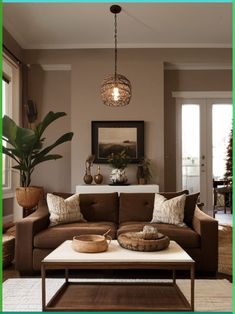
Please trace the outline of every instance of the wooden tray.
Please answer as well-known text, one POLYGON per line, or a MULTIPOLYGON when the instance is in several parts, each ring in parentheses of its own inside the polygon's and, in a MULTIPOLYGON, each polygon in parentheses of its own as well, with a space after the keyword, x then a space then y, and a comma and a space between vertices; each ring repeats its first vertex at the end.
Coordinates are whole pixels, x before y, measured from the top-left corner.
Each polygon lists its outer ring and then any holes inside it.
POLYGON ((138 251, 157 251, 165 249, 169 246, 170 241, 168 237, 160 233, 158 233, 158 239, 154 240, 146 240, 138 237, 136 232, 129 232, 128 233, 124 233, 118 236, 118 242, 121 247, 131 250, 138 251))

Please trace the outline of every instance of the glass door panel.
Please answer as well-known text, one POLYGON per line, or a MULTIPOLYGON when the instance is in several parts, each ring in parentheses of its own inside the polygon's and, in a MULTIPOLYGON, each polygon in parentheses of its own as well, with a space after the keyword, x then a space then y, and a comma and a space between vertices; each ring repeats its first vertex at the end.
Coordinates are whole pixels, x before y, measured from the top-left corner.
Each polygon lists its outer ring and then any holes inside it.
POLYGON ((188 189, 191 193, 195 193, 200 191, 200 106, 196 104, 182 104, 182 114, 181 118, 182 126, 182 189, 188 189))
POLYGON ((213 173, 213 180, 223 180, 226 170, 226 162, 227 148, 229 141, 229 136, 232 126, 232 104, 213 104, 212 107, 212 145, 213 153, 212 151, 213 173))

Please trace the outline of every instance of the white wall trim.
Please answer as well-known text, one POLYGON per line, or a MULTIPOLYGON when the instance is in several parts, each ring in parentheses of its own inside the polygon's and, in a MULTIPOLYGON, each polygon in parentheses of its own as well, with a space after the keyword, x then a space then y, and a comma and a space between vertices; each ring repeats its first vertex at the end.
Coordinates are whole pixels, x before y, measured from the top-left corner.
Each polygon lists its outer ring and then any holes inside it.
POLYGON ((232 98, 232 92, 228 91, 202 91, 204 92, 198 91, 179 91, 175 92, 172 92, 172 97, 175 98, 191 98, 189 99, 198 98, 215 98, 219 99, 226 98, 232 98))
POLYGON ((164 70, 232 70, 232 64, 220 63, 178 63, 172 64, 174 63, 165 63, 164 66, 164 70))
POLYGON ((42 69, 45 71, 71 71, 71 65, 69 64, 41 64, 42 69))

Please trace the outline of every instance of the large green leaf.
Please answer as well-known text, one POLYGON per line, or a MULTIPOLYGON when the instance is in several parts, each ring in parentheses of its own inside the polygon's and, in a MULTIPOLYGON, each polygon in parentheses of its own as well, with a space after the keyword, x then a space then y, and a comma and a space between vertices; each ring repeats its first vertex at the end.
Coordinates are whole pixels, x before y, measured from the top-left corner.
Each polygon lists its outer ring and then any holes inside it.
POLYGON ((66 113, 64 112, 59 112, 53 113, 55 112, 50 111, 45 117, 42 122, 38 124, 35 131, 36 131, 39 138, 41 138, 42 135, 45 129, 54 121, 61 117, 66 115, 66 113))
POLYGON ((63 135, 58 139, 57 139, 55 143, 45 148, 40 152, 39 153, 34 155, 35 161, 39 160, 47 154, 54 148, 59 145, 63 143, 71 140, 73 136, 73 133, 71 132, 69 132, 63 135))
POLYGON ((73 136, 72 132, 67 133, 63 135, 59 138, 51 145, 43 149, 43 145, 45 138, 42 138, 42 135, 45 130, 51 123, 57 119, 66 115, 66 113, 62 112, 49 112, 43 120, 36 128, 35 130, 18 127, 15 122, 10 118, 6 116, 3 119, 3 139, 8 143, 10 147, 3 146, 3 153, 14 159, 18 164, 12 168, 20 171, 21 181, 21 186, 28 186, 30 183, 30 178, 35 166, 40 163, 46 161, 51 160, 55 160, 63 157, 57 154, 49 154, 50 151, 57 146, 63 143, 71 140, 73 136))
POLYGON ((18 127, 17 126, 16 141, 16 147, 21 150, 25 153, 30 154, 32 151, 36 142, 38 141, 38 139, 34 131, 35 130, 18 127))
POLYGON ((3 139, 7 141, 9 143, 15 148, 24 151, 25 153, 29 153, 32 151, 33 147, 37 140, 37 138, 34 131, 30 129, 22 128, 16 125, 16 124, 12 119, 7 116, 3 116, 3 139))
POLYGON ((38 164, 44 162, 44 161, 55 160, 62 158, 62 156, 58 154, 50 154, 52 155, 48 155, 40 158, 35 159, 31 166, 31 168, 33 168, 38 164))
POLYGON ((19 163, 18 159, 16 157, 9 149, 4 146, 2 146, 2 153, 12 158, 13 159, 18 163, 19 163))
POLYGON ((20 149, 16 148, 11 148, 5 147, 8 152, 9 152, 16 157, 20 159, 24 158, 25 156, 20 149))
POLYGON ((16 146, 15 139, 16 141, 17 126, 15 122, 12 119, 5 115, 2 120, 2 133, 3 139, 7 141, 9 143, 14 147, 16 146))

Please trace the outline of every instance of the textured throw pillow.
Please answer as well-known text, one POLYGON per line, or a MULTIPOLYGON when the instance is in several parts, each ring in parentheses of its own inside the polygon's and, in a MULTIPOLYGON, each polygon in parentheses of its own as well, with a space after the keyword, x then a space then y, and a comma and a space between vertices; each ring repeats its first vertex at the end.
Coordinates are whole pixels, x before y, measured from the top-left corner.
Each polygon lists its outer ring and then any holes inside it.
POLYGON ((196 194, 191 194, 186 196, 185 206, 184 211, 184 221, 187 225, 191 227, 196 205, 198 201, 198 196, 199 198, 200 193, 194 193, 196 194))
POLYGON ((50 226, 54 226, 60 224, 74 222, 83 222, 87 221, 83 218, 83 216, 80 210, 79 201, 79 194, 72 195, 72 196, 66 199, 64 199, 61 197, 48 193, 47 196, 47 202, 50 215, 50 226))
POLYGON ((154 204, 153 217, 151 223, 165 223, 172 224, 180 226, 184 226, 185 225, 183 221, 184 217, 184 211, 186 196, 185 194, 172 198, 168 200, 163 196, 159 194, 156 193, 155 196, 154 204))

